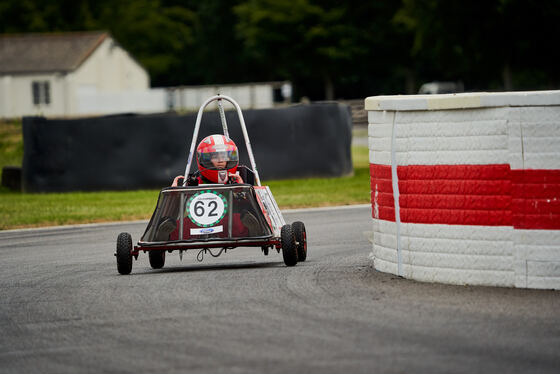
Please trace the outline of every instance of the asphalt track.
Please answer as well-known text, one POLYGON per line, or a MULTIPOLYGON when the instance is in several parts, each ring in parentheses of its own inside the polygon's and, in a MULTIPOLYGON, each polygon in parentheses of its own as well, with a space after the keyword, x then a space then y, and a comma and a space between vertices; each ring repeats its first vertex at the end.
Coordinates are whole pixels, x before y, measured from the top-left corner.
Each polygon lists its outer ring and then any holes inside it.
POLYGON ((370 208, 362 206, 353 208, 285 212, 286 221, 302 220, 306 223, 309 241, 309 260, 292 268, 285 267, 280 256, 275 251, 266 257, 258 249, 240 248, 216 259, 207 256, 200 264, 194 252, 187 253, 181 262, 177 254, 168 255, 166 267, 157 271, 150 269, 147 255, 142 253, 129 276, 118 276, 113 255, 117 233, 128 230, 136 241, 145 228, 145 222, 0 232, 0 372, 35 373, 119 372, 204 373, 226 372, 295 373, 375 373, 471 373, 484 372, 535 373, 560 371, 560 292, 554 291, 442 285, 415 282, 375 271, 368 260, 370 245, 362 232, 370 230, 370 208))

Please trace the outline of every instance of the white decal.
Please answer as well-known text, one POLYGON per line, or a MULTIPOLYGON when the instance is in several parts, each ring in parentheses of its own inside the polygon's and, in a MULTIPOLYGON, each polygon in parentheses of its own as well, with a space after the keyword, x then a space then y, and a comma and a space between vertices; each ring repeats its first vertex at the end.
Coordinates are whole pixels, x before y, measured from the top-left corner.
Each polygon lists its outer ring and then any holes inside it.
POLYGON ((205 227, 205 228, 213 225, 219 222, 225 215, 227 206, 225 198, 220 194, 214 191, 207 190, 203 191, 200 191, 193 195, 187 202, 187 213, 192 222, 199 226, 205 227))
POLYGON ((216 226, 214 227, 194 228, 190 228, 190 234, 193 235, 205 235, 219 233, 223 232, 223 226, 216 226))

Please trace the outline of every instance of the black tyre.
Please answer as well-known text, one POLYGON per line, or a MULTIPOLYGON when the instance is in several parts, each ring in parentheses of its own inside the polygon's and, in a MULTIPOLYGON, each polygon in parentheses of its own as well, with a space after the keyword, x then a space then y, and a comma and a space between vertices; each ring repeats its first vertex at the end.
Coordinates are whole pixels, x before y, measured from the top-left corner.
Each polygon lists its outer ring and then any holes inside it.
POLYGON ((295 266, 298 261, 298 257, 296 243, 294 234, 291 225, 287 224, 281 228, 281 234, 282 252, 284 261, 287 266, 295 266))
POLYGON ((292 228, 295 237, 297 248, 298 257, 298 261, 302 262, 306 260, 307 254, 307 248, 306 231, 304 223, 299 221, 297 221, 292 224, 292 228))
POLYGON ((165 263, 165 251, 163 250, 152 250, 148 252, 149 254, 149 260, 150 264, 153 269, 159 269, 163 267, 165 263))
POLYGON ((132 269, 132 253, 131 255, 132 247, 132 239, 130 233, 120 233, 117 238, 116 251, 117 268, 119 273, 123 275, 130 274, 132 269))

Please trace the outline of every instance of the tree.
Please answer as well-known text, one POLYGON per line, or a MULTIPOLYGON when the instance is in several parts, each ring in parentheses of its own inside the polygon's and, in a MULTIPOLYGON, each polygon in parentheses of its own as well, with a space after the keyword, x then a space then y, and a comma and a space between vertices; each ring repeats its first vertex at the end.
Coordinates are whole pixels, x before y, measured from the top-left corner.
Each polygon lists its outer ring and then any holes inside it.
POLYGON ((3 0, 0 4, 0 33, 12 33, 35 32, 76 31, 87 30, 95 24, 94 16, 91 9, 94 2, 86 0, 61 0, 56 2, 45 0, 3 0))
POLYGON ((272 80, 291 80, 295 86, 294 97, 307 96, 312 99, 357 98, 378 94, 414 93, 418 82, 437 80, 463 80, 467 89, 524 89, 557 88, 560 84, 560 72, 556 66, 560 52, 550 42, 560 31, 560 0, 473 0, 468 2, 457 0, 398 0, 392 1, 330 0, 122 0, 117 2, 110 0, 3 0, 0 4, 0 33, 106 30, 149 71, 153 86, 170 86, 188 84, 212 84, 272 80))
POLYGON ((237 19, 232 9, 242 0, 209 0, 205 1, 191 0, 187 1, 181 0, 164 0, 164 6, 180 6, 188 9, 194 14, 192 27, 193 43, 183 54, 183 68, 175 81, 182 84, 200 84, 237 83, 262 80, 264 75, 263 70, 251 60, 247 58, 240 39, 236 35, 234 31, 237 19))
POLYGON ((175 85, 180 83, 181 72, 187 64, 185 57, 190 47, 194 44, 193 25, 195 21, 195 16, 193 12, 186 8, 178 6, 165 6, 158 0, 121 0, 113 6, 107 6, 102 8, 98 23, 101 27, 109 29, 116 39, 140 61, 149 71, 153 85, 162 86, 175 85))
POLYGON ((233 9, 239 18, 236 30, 244 42, 244 46, 249 56, 260 65, 268 68, 270 79, 290 79, 295 76, 323 82, 326 99, 334 99, 333 76, 341 64, 349 61, 354 51, 352 41, 341 20, 345 13, 344 5, 328 7, 312 4, 310 0, 254 0, 244 2, 233 9))
POLYGON ((525 88, 538 88, 554 82, 558 83, 558 75, 552 55, 558 56, 556 49, 546 48, 543 42, 552 35, 558 35, 560 31, 557 20, 560 13, 560 2, 556 0, 537 2, 525 0, 475 0, 467 2, 456 0, 403 0, 403 5, 396 15, 394 20, 414 34, 414 42, 411 54, 415 62, 415 73, 428 79, 465 80, 469 89, 513 89, 518 86, 525 88), (537 70, 543 75, 531 77, 532 82, 522 83, 522 76, 533 70, 537 70))

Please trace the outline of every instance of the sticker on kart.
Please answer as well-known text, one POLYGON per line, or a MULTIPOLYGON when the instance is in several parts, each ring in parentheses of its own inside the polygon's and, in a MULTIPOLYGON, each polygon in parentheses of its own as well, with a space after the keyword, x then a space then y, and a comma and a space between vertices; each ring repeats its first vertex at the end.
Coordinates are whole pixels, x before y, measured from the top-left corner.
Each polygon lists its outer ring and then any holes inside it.
POLYGON ((186 209, 187 214, 191 221, 196 225, 203 228, 210 228, 222 220, 226 214, 228 209, 228 205, 225 197, 216 191, 208 190, 203 190, 194 194, 187 200, 186 209))
POLYGON ((212 227, 196 228, 191 228, 190 230, 190 234, 193 235, 207 235, 219 233, 223 232, 223 226, 221 225, 219 226, 212 227))

